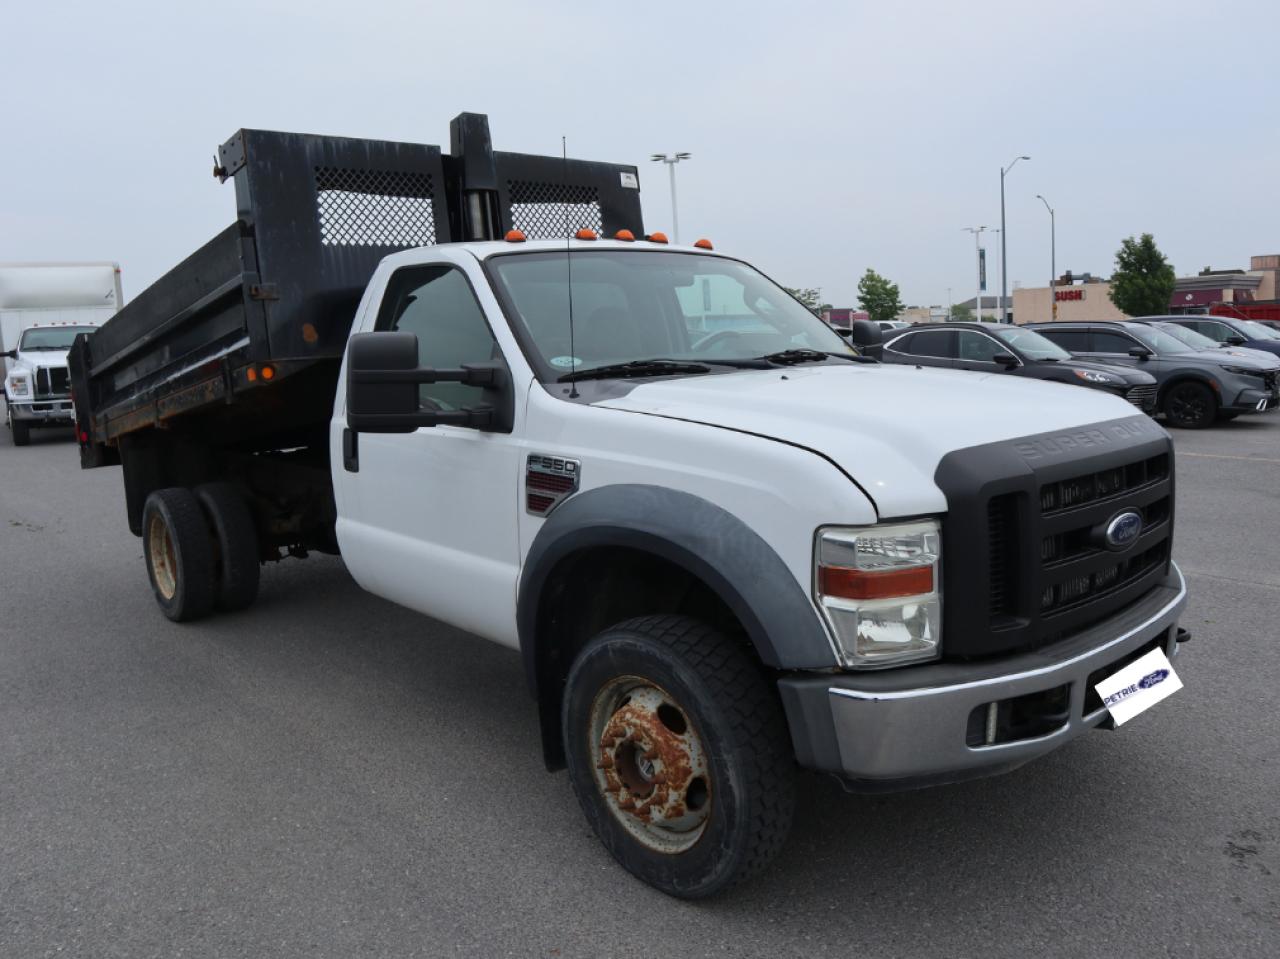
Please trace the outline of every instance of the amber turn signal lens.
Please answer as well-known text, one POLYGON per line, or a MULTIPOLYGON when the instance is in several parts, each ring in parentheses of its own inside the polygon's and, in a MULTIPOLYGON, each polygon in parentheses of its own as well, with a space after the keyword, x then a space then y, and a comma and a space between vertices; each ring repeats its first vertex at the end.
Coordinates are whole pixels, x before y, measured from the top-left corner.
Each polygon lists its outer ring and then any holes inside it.
POLYGON ((874 600, 928 594, 934 590, 932 565, 905 569, 878 571, 871 571, 840 567, 820 567, 819 572, 819 590, 824 596, 854 600, 874 600))

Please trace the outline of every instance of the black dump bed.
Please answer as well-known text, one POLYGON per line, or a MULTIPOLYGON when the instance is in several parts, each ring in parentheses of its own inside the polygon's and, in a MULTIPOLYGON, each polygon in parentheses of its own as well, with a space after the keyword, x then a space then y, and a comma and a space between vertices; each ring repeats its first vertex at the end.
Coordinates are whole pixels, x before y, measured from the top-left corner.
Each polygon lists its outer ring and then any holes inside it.
POLYGON ((216 176, 235 181, 237 220, 153 284, 93 334, 78 337, 70 361, 83 466, 119 463, 119 442, 155 428, 189 434, 205 445, 233 447, 248 452, 310 442, 330 415, 339 364, 358 302, 380 259, 401 249, 454 241, 495 239, 516 228, 532 239, 557 238, 585 226, 609 236, 621 228, 643 235, 637 171, 634 166, 492 151, 486 116, 463 113, 452 122, 450 152, 427 145, 242 129, 220 148, 216 176))

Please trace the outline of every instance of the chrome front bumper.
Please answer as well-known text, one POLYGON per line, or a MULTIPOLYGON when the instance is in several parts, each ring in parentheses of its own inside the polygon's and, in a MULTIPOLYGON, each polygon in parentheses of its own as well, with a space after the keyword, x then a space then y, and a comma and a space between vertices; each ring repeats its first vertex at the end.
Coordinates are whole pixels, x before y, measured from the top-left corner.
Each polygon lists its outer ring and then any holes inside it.
POLYGON ((1108 719, 1107 710, 1091 696, 1089 677, 1118 669, 1126 657, 1158 644, 1172 660, 1179 652, 1177 621, 1186 601, 1186 582, 1175 565, 1168 579, 1128 609, 1053 646, 992 662, 920 666, 874 673, 787 677, 779 682, 800 764, 836 774, 855 788, 882 789, 905 788, 976 777, 1008 770, 1049 752, 1108 719), (1041 700, 1057 695, 1061 700, 1035 735, 991 742, 991 704, 1022 703, 996 707, 1025 713, 1041 700))

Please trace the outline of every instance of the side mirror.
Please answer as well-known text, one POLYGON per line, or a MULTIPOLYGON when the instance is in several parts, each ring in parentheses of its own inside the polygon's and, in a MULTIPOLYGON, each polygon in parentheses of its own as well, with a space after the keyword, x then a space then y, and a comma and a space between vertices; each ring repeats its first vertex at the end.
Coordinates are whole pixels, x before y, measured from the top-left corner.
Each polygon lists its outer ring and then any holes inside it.
POLYGON ((853 322, 850 337, 852 341, 864 355, 878 358, 882 354, 883 333, 878 324, 868 320, 857 320, 853 322))
POLYGON ((1233 346, 1244 346, 1248 341, 1244 337, 1237 335, 1233 335, 1226 338, 1224 345, 1233 346))
POLYGON ((1153 355, 1152 351, 1142 347, 1135 347, 1129 351, 1129 355, 1140 360, 1147 360, 1153 355))
POLYGON ((508 371, 504 363, 467 364, 457 369, 418 368, 418 342, 416 334, 405 332, 375 332, 352 335, 348 345, 347 370, 347 425, 354 432, 385 433, 410 433, 421 427, 456 425, 490 431, 510 432, 513 416, 513 398, 508 371), (433 411, 420 409, 418 385, 438 382, 456 382, 484 388, 488 403, 455 411, 433 411))
POLYGON ((1015 367, 1019 365, 1019 361, 1016 357, 1009 353, 1002 352, 995 354, 992 358, 993 362, 1009 368, 1015 367))

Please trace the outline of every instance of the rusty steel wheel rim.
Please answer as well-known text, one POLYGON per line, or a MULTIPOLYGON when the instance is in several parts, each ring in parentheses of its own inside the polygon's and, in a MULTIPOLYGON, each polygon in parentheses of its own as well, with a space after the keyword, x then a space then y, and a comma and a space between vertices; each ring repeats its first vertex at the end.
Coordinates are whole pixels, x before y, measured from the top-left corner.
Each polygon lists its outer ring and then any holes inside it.
POLYGON ((176 555, 170 532, 160 516, 156 515, 151 518, 147 532, 147 543, 153 579, 157 588, 165 600, 171 600, 176 592, 176 555))
POLYGON ((617 677, 601 688, 593 701, 588 735, 594 761, 595 782, 612 816, 637 840, 650 849, 667 854, 683 853, 696 844, 704 833, 711 809, 711 780, 706 751, 687 712, 665 691, 641 677, 617 677))

